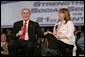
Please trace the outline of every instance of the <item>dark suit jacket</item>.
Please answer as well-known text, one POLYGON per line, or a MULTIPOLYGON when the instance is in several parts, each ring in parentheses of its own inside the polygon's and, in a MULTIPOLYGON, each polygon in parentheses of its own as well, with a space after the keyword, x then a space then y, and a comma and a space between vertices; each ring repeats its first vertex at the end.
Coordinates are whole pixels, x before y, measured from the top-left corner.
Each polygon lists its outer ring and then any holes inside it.
MULTIPOLYGON (((41 34, 39 24, 33 21, 29 20, 28 28, 28 32, 29 40, 31 40, 33 44, 34 47, 36 47, 37 43, 37 39, 40 35, 41 37, 41 34)), ((14 30, 13 28, 14 32, 14 37, 15 39, 19 39, 19 37, 16 37, 16 35, 19 31, 20 30, 21 30, 22 25, 23 27, 23 20, 19 21, 14 23, 14 30)))

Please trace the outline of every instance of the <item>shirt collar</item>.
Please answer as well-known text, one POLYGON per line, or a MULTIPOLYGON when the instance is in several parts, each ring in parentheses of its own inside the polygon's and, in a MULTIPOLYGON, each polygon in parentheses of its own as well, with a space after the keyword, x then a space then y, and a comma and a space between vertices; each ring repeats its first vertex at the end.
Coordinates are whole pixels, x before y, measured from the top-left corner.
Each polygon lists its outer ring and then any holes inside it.
MULTIPOLYGON (((29 21, 29 20, 26 21, 28 25, 29 21)), ((25 20, 23 20, 23 25, 25 22, 25 20)))
MULTIPOLYGON (((58 22, 58 24, 62 23, 60 22, 62 21, 58 22)), ((61 24, 63 24, 67 21, 65 21, 61 24)))

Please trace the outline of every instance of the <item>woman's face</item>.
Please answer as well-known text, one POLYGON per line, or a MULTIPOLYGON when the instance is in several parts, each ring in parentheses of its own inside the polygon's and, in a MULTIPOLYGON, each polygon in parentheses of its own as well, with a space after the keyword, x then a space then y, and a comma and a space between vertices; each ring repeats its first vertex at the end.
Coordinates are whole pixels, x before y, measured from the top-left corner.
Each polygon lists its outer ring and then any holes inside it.
POLYGON ((6 36, 7 35, 3 34, 1 36, 1 42, 5 42, 6 40, 6 36))
POLYGON ((60 20, 64 20, 65 16, 65 14, 63 13, 59 13, 59 18, 60 20))

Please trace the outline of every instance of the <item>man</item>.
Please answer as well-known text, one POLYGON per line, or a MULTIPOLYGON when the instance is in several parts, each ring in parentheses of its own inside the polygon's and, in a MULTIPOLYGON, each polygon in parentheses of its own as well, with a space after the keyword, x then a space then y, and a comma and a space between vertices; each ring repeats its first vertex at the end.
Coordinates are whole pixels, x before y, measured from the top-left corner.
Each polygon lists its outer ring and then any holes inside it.
POLYGON ((80 34, 80 37, 77 42, 78 47, 84 52, 84 33, 83 30, 80 34))
POLYGON ((24 8, 24 10, 23 8, 21 12, 23 20, 19 21, 14 23, 14 35, 16 40, 17 38, 16 43, 16 47, 15 45, 16 49, 16 55, 23 55, 30 56, 34 55, 36 53, 33 54, 33 51, 34 53, 36 49, 35 49, 37 46, 37 40, 38 36, 42 35, 41 34, 39 26, 39 24, 35 22, 30 20, 31 12, 28 8, 24 8))

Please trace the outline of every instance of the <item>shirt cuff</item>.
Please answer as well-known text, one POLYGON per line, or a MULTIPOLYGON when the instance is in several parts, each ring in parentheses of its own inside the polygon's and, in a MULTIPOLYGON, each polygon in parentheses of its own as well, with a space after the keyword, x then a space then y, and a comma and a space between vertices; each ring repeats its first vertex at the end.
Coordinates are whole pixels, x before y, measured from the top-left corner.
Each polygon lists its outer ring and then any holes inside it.
POLYGON ((18 37, 19 36, 17 32, 16 36, 18 37))

